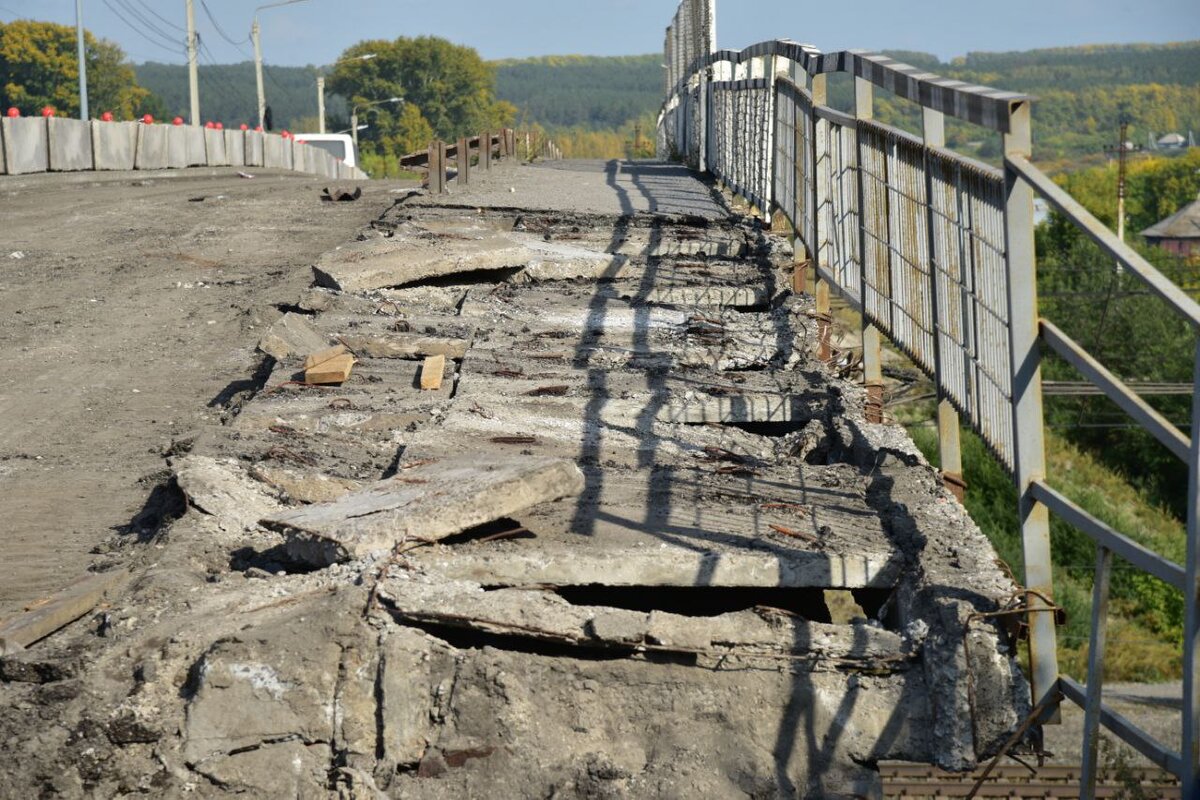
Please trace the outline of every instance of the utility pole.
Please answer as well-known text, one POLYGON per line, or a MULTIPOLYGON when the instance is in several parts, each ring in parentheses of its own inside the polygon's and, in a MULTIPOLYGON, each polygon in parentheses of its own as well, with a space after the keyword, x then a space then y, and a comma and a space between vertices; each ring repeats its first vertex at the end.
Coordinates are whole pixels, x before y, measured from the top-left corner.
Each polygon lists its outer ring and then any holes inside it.
POLYGON ((350 120, 351 130, 351 134, 357 158, 357 156, 359 145, 358 120, 357 107, 353 107, 350 120))
MULTIPOLYGON (((1123 243, 1125 239, 1126 215, 1125 211, 1127 168, 1127 158, 1130 151, 1134 149, 1141 150, 1140 146, 1134 148, 1127 140, 1128 130, 1131 119, 1127 113, 1122 113, 1119 119, 1119 139, 1116 149, 1118 160, 1117 209, 1117 236, 1123 243)), ((1106 152, 1112 153, 1112 148, 1106 148, 1106 152)))
POLYGON ((257 99, 259 126, 265 128, 265 96, 263 80, 263 64, 260 33, 260 24, 256 13, 253 23, 251 32, 255 57, 257 92, 257 99))
POLYGON ((78 65, 80 102, 80 119, 85 121, 89 120, 89 105, 88 98, 85 44, 83 21, 83 0, 76 0, 77 34, 78 65))
POLYGON ((197 38, 194 9, 194 0, 185 0, 187 21, 187 45, 189 72, 190 120, 193 127, 201 124, 200 114, 198 80, 197 38))
POLYGON ((326 133, 325 93, 325 77, 320 74, 317 78, 318 105, 319 127, 318 133, 322 134, 326 133))

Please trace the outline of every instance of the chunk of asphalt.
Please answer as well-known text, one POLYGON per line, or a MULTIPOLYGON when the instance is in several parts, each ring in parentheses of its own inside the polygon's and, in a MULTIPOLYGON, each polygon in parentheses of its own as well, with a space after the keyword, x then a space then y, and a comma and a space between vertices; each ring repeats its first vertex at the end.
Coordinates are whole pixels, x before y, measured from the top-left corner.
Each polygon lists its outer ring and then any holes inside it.
POLYGON ((519 512, 535 505, 580 494, 585 483, 581 472, 571 460, 537 457, 474 456, 428 462, 401 469, 398 475, 328 503, 317 504, 262 519, 262 525, 285 534, 287 552, 292 559, 318 567, 391 551, 403 542, 437 540, 519 512))

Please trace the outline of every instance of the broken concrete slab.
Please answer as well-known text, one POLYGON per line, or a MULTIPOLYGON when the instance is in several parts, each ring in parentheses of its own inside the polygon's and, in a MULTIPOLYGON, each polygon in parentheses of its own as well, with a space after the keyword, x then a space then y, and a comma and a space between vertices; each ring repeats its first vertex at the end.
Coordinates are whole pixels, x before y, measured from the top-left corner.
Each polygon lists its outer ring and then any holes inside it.
POLYGON ((437 573, 404 572, 389 575, 377 585, 377 593, 397 619, 412 623, 429 623, 590 648, 625 648, 648 651, 751 656, 764 653, 809 655, 819 659, 876 661, 881 666, 888 662, 897 665, 909 658, 900 635, 868 624, 838 625, 814 622, 776 611, 741 611, 690 617, 656 610, 644 611, 603 606, 574 604, 553 592, 506 588, 485 591, 483 586, 468 581, 448 579, 437 573))
POLYGON ((371 555, 385 554, 406 541, 436 540, 543 503, 577 494, 583 487, 583 476, 575 465, 565 460, 528 457, 481 456, 474 458, 452 459, 430 463, 415 463, 396 476, 330 503, 313 505, 301 510, 263 517, 263 524, 286 535, 289 556, 305 563, 322 566, 371 555))
POLYGON ((333 501, 348 493, 360 490, 363 484, 359 481, 331 476, 315 470, 273 466, 262 462, 251 467, 249 471, 250 476, 283 493, 287 499, 296 502, 309 504, 333 501))
POLYGON ((250 478, 236 462, 222 461, 208 456, 191 455, 173 460, 171 464, 178 485, 192 506, 213 517, 219 527, 229 532, 239 532, 257 529, 259 519, 280 512, 284 507, 266 491, 262 484, 250 478))
POLYGON ((271 326, 259 341, 258 349, 276 359, 281 361, 290 357, 302 357, 329 347, 329 340, 315 328, 305 316, 290 311, 271 326))
POLYGON ((545 242, 534 237, 511 234, 490 233, 476 238, 432 239, 421 237, 396 236, 351 244, 328 253, 313 268, 318 285, 344 291, 362 291, 403 286, 431 279, 466 273, 516 269, 553 262, 613 263, 613 256, 576 247, 545 242))
POLYGON ((861 551, 844 554, 794 550, 785 554, 720 551, 695 546, 681 547, 623 546, 577 547, 542 536, 535 552, 524 552, 517 546, 493 548, 491 552, 466 551, 454 554, 437 549, 414 553, 412 558, 429 570, 450 579, 471 581, 490 586, 526 587, 547 586, 583 586, 601 583, 607 586, 696 586, 698 581, 710 587, 871 588, 890 588, 897 583, 904 564, 894 553, 861 551))

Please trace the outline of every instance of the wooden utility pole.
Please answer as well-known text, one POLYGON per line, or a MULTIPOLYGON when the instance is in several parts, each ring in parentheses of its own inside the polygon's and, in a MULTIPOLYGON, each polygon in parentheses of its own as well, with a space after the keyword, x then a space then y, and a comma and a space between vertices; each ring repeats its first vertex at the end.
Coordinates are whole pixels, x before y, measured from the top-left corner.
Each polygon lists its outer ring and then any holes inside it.
POLYGON ((197 38, 194 9, 194 0, 185 0, 187 24, 187 44, 189 79, 190 113, 190 123, 194 126, 201 125, 199 100, 198 79, 197 38))
MULTIPOLYGON (((1117 209, 1117 234, 1120 241, 1125 241, 1126 214, 1125 210, 1127 169, 1127 156, 1133 149, 1141 150, 1140 146, 1135 148, 1128 141, 1128 130, 1131 120, 1128 114, 1122 113, 1119 119, 1119 139, 1115 150, 1118 160, 1117 209)), ((1106 153, 1114 153, 1114 148, 1105 148, 1106 153)))

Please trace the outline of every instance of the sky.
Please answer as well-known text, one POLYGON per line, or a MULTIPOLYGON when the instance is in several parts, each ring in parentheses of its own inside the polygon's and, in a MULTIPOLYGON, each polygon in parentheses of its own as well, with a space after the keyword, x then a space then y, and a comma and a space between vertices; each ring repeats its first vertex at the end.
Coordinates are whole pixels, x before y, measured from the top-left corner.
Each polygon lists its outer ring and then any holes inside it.
MULTIPOLYGON (((790 38, 824 49, 901 49, 931 52, 945 59, 972 51, 1005 51, 1092 43, 1162 42, 1200 39, 1200 4, 1195 0, 1005 0, 989 3, 976 0, 855 0, 819 3, 796 0, 718 0, 718 46, 737 49, 770 38, 790 38)), ((264 60, 277 65, 328 64, 347 47, 362 39, 435 34, 475 48, 487 59, 557 54, 623 55, 659 52, 677 0, 465 0, 434 4, 412 0, 307 0, 261 12, 264 60)), ((184 0, 83 0, 85 26, 94 33, 119 43, 133 61, 184 62, 184 0)), ((196 0, 197 25, 204 48, 200 63, 224 63, 247 60, 252 52, 248 38, 256 0, 196 0)), ((75 24, 75 0, 0 0, 0 23, 24 17, 75 24)))

